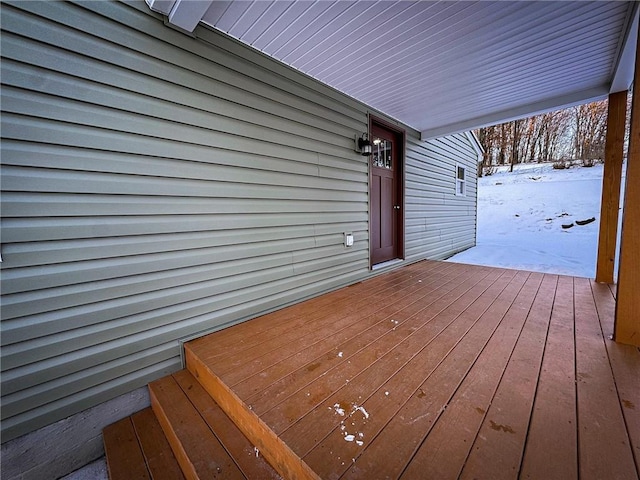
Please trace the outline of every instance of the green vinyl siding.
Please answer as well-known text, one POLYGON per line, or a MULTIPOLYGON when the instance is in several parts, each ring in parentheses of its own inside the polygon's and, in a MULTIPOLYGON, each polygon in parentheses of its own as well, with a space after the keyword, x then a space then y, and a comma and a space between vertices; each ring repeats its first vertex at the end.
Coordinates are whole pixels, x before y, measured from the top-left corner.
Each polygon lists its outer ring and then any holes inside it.
POLYGON ((407 150, 407 163, 405 179, 405 247, 408 260, 418 258, 443 259, 475 245, 477 184, 476 174, 478 155, 466 135, 455 135, 418 144, 410 141, 407 150), (467 168, 466 196, 456 196, 456 165, 462 165, 467 168))
MULTIPOLYGON (((2 247, 2 442, 134 389, 180 367, 180 341, 369 277, 367 159, 354 152, 354 134, 366 131, 371 109, 213 30, 199 27, 195 39, 169 28, 143 3, 5 2, 2 7, 2 247), (355 245, 348 249, 343 246, 343 232, 354 232, 355 245)), ((467 197, 455 197, 455 162, 475 165, 476 153, 465 134, 422 143, 414 129, 407 128, 406 181, 406 259, 443 258, 473 243, 475 232, 475 179, 467 182, 467 197)))

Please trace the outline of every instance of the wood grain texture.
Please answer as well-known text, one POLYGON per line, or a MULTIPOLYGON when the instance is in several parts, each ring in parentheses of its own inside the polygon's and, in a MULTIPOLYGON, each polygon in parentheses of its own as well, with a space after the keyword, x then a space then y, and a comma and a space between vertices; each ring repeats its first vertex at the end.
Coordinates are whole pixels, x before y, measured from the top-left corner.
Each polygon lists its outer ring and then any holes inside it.
MULTIPOLYGON (((640 283, 640 87, 637 76, 634 82, 634 93, 632 106, 624 204, 621 239, 620 260, 618 280, 617 301, 614 338, 617 342, 633 345, 640 346, 640 293, 639 287, 640 283)), ((636 64, 635 71, 640 73, 640 34, 636 51, 636 64)))
POLYGON ((607 129, 605 151, 605 158, 602 189, 601 209, 596 268, 596 281, 604 283, 614 283, 615 260, 617 249, 618 220, 623 159, 627 100, 627 91, 609 94, 608 104, 607 129))
POLYGON ((455 323, 462 312, 487 290, 500 275, 500 271, 481 271, 467 277, 457 288, 429 304, 425 311, 410 309, 408 317, 398 316, 387 324, 387 332, 352 355, 350 351, 344 352, 350 358, 328 375, 323 376, 279 405, 262 415, 265 420, 276 432, 284 432, 283 437, 292 443, 301 454, 306 454, 313 445, 324 436, 324 428, 328 425, 340 423, 336 416, 325 416, 326 410, 333 405, 331 398, 344 391, 348 394, 341 403, 358 402, 364 398, 368 389, 385 381, 418 352, 441 334, 448 336, 447 327, 455 323))

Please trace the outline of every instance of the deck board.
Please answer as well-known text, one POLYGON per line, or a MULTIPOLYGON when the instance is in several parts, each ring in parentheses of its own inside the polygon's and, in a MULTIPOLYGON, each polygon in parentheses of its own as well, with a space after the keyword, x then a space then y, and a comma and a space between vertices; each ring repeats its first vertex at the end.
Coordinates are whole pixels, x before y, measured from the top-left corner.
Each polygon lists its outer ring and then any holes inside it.
POLYGON ((440 262, 423 261, 186 344, 188 361, 197 363, 197 374, 214 373, 216 379, 204 381, 227 397, 220 405, 231 408, 243 423, 259 418, 260 424, 250 429, 271 431, 268 447, 283 465, 287 455, 294 455, 294 470, 300 458, 320 478, 596 478, 604 472, 636 479, 638 466, 632 452, 638 448, 638 372, 640 368, 638 349, 629 350, 603 338, 603 331, 611 327, 614 301, 609 287, 570 277, 440 262), (277 455, 278 442, 287 446, 285 457, 277 455))
POLYGON ((507 305, 496 305, 494 309, 488 310, 484 322, 488 324, 490 336, 483 341, 479 339, 475 351, 465 357, 450 358, 454 363, 447 368, 439 370, 420 391, 441 393, 439 398, 416 396, 406 408, 407 424, 397 431, 400 435, 411 426, 418 427, 413 434, 417 439, 411 444, 413 451, 405 461, 405 465, 397 465, 392 473, 394 478, 404 470, 404 478, 413 478, 422 474, 427 478, 456 478, 460 472, 482 421, 525 319, 525 315, 532 303, 542 278, 540 274, 520 275, 521 282, 515 282, 509 287, 515 287, 503 297, 507 305))
POLYGON ((580 478, 615 478, 620 479, 637 478, 637 473, 617 391, 605 345, 589 280, 577 278, 574 280, 575 296, 575 321, 578 424, 579 464, 580 478), (606 448, 606 456, 602 453, 606 448))
POLYGON ((554 275, 545 275, 543 280, 497 389, 461 474, 461 478, 473 478, 480 472, 493 479, 517 477, 519 471, 531 413, 543 350, 546 338, 557 281, 554 275))
POLYGON ((152 407, 169 441, 184 474, 188 478, 210 478, 241 479, 245 478, 234 461, 200 415, 173 377, 171 376, 150 383, 150 392, 152 407))
MULTIPOLYGON (((331 464, 332 457, 329 453, 334 445, 343 442, 343 447, 339 453, 340 457, 356 458, 378 432, 394 415, 399 408, 394 404, 394 399, 408 399, 419 391, 421 384, 424 391, 431 391, 424 384, 425 380, 436 371, 445 371, 441 363, 452 356, 452 352, 463 349, 461 343, 466 344, 474 340, 479 321, 488 308, 508 285, 515 272, 506 272, 484 292, 484 298, 473 303, 459 315, 429 343, 420 344, 415 354, 404 365, 377 381, 381 367, 374 368, 360 381, 356 378, 344 390, 350 389, 353 396, 346 398, 362 397, 358 402, 363 405, 370 417, 365 419, 362 411, 356 411, 347 419, 340 421, 340 428, 335 428, 331 434, 309 454, 303 458, 322 476, 326 477, 341 467, 341 460, 331 464), (356 441, 344 442, 344 434, 356 434, 356 441), (343 424, 347 429, 342 430, 343 424), (363 442, 361 446, 357 441, 363 442)), ((419 330, 415 338, 421 338, 419 330)))
MULTIPOLYGON (((346 313, 355 309, 354 303, 366 303, 380 293, 388 294, 394 291, 402 292, 406 283, 411 281, 414 276, 410 270, 401 276, 398 272, 392 272, 389 277, 376 277, 366 282, 362 282, 309 300, 298 305, 296 309, 281 309, 253 320, 250 325, 245 322, 215 333, 218 338, 217 348, 207 349, 208 343, 201 338, 192 341, 194 348, 199 348, 199 356, 209 361, 214 361, 221 358, 225 360, 225 365, 230 363, 231 356, 241 356, 244 352, 264 354, 264 344, 270 341, 277 340, 282 333, 296 331, 320 319, 332 317, 337 310, 346 313), (298 309, 304 309, 304 314, 298 309)), ((425 272, 424 275, 431 275, 431 272, 425 272)), ((434 266, 445 269, 450 267, 434 266)), ((418 270, 416 274, 421 275, 418 270)))
POLYGON ((221 368, 217 373, 224 375, 226 382, 244 394, 243 389, 237 385, 242 381, 253 386, 255 391, 261 391, 265 382, 279 377, 273 369, 283 363, 285 372, 296 366, 296 362, 302 362, 316 351, 324 352, 328 343, 333 349, 340 339, 350 340, 355 332, 363 331, 379 317, 385 318, 401 308, 407 302, 416 302, 411 298, 418 295, 422 285, 430 286, 438 282, 438 270, 411 280, 412 285, 402 285, 402 289, 396 292, 387 293, 383 291, 376 294, 374 299, 357 297, 357 301, 351 300, 320 312, 325 317, 316 316, 314 321, 312 316, 313 310, 308 309, 300 313, 306 320, 308 325, 280 334, 275 338, 261 344, 261 355, 249 356, 235 356, 225 361, 238 366, 234 368, 221 368))
POLYGON ((144 458, 144 455, 136 434, 135 429, 130 418, 127 417, 119 421, 106 427, 103 432, 105 451, 109 468, 109 478, 112 480, 126 480, 130 479, 141 480, 152 480, 144 458))
MULTIPOLYGON (((316 380, 350 363, 352 356, 364 354, 363 349, 388 334, 393 328, 397 328, 403 320, 409 318, 427 306, 432 304, 451 291, 456 285, 464 280, 464 269, 459 269, 448 283, 437 279, 434 284, 426 281, 421 284, 420 290, 413 290, 412 294, 397 300, 393 307, 378 309, 360 324, 355 326, 350 338, 342 338, 330 349, 310 360, 297 370, 289 369, 284 376, 280 371, 266 378, 272 383, 261 391, 250 391, 248 401, 259 414, 268 411, 292 396, 306 388, 305 395, 310 392, 310 385, 316 380)), ((245 393, 245 385, 236 385, 238 393, 245 393)), ((306 357, 306 350, 304 342, 299 342, 303 349, 300 355, 306 357)), ((267 371, 265 375, 272 373, 267 371)))
POLYGON ((598 284, 591 280, 591 285, 595 300, 604 340, 614 378, 633 452, 637 470, 640 471, 640 373, 637 368, 640 361, 640 348, 635 346, 617 343, 612 341, 615 304, 615 299, 608 285, 598 284))
POLYGON ((553 309, 539 378, 534 407, 530 424, 521 473, 522 479, 535 479, 539 478, 563 480, 578 479, 576 397, 574 332, 573 281, 572 277, 560 277, 554 300, 553 309))
MULTIPOLYGON (((377 432, 373 441, 365 450, 346 474, 345 478, 367 478, 371 468, 378 464, 380 456, 388 456, 389 445, 394 445, 394 456, 376 469, 381 478, 397 478, 412 458, 415 452, 439 416, 449 413, 450 401, 476 359, 490 338, 529 276, 525 273, 518 273, 514 279, 505 287, 487 309, 467 312, 472 315, 479 315, 477 319, 456 345, 447 352, 443 352, 441 361, 426 371, 421 368, 416 370, 423 371, 422 379, 408 389, 397 388, 404 386, 403 376, 399 375, 386 384, 366 405, 368 410, 380 413, 371 419, 381 423, 381 430, 377 432), (389 409, 386 416, 380 415, 385 412, 381 407, 385 404, 395 408, 389 409), (403 404, 397 405, 397 401, 407 399, 403 404)), ((438 476, 430 477, 420 466, 418 470, 428 478, 443 478, 438 476)))
POLYGON ((251 479, 275 480, 281 478, 263 458, 260 453, 238 429, 238 428, 229 418, 188 371, 183 370, 173 375, 173 377, 196 408, 220 443, 234 460, 236 464, 246 478, 251 479))
POLYGON ((164 436, 160 425, 151 408, 147 408, 132 415, 131 419, 142 450, 149 473, 153 480, 180 480, 184 479, 178 463, 165 436, 164 436))
POLYGON ((327 394, 321 403, 314 402, 304 391, 286 400, 284 408, 271 410, 262 416, 275 432, 281 435, 299 454, 304 455, 312 448, 311 441, 321 440, 325 430, 318 431, 307 426, 311 424, 327 423, 335 425, 337 417, 326 415, 327 409, 336 403, 346 404, 359 401, 358 397, 366 394, 373 384, 377 384, 390 376, 422 348, 455 322, 461 312, 481 296, 491 285, 500 272, 483 272, 464 281, 459 288, 449 293, 431 305, 425 315, 414 315, 405 321, 398 319, 399 323, 389 324, 387 333, 351 357, 349 352, 345 353, 352 359, 342 368, 318 379, 309 387, 310 391, 323 391, 327 394), (376 368, 370 368, 375 362, 376 368))
POLYGON ((539 274, 532 274, 521 290, 502 321, 460 385, 454 396, 441 415, 407 468, 403 478, 411 478, 416 471, 416 467, 423 466, 426 472, 440 478, 456 478, 460 475, 474 443, 487 420, 487 416, 508 364, 519 339, 532 305, 538 296, 543 276, 539 274))

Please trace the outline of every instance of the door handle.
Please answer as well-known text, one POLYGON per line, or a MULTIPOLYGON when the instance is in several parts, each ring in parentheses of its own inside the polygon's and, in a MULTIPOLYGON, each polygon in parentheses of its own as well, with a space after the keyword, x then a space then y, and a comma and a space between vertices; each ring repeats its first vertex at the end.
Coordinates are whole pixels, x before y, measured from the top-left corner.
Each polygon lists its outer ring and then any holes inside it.
POLYGON ((400 205, 394 205, 394 207, 392 208, 399 210, 400 209, 400 205))

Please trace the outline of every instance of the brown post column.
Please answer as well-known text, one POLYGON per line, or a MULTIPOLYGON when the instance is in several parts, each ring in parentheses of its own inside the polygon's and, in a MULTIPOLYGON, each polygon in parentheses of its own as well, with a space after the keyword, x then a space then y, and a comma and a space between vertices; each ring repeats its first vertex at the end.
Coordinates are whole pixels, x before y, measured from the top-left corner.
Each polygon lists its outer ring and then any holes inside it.
POLYGON ((618 218, 623 158, 624 137, 626 122, 627 91, 614 93, 609 95, 608 104, 607 130, 605 150, 605 157, 601 206, 600 224, 595 281, 603 283, 614 283, 614 268, 617 242, 618 218))
POLYGON ((636 48, 635 73, 631 117, 628 160, 627 166, 623 215, 619 272, 614 333, 614 340, 622 343, 640 346, 640 81, 637 77, 640 73, 640 34, 636 48))

